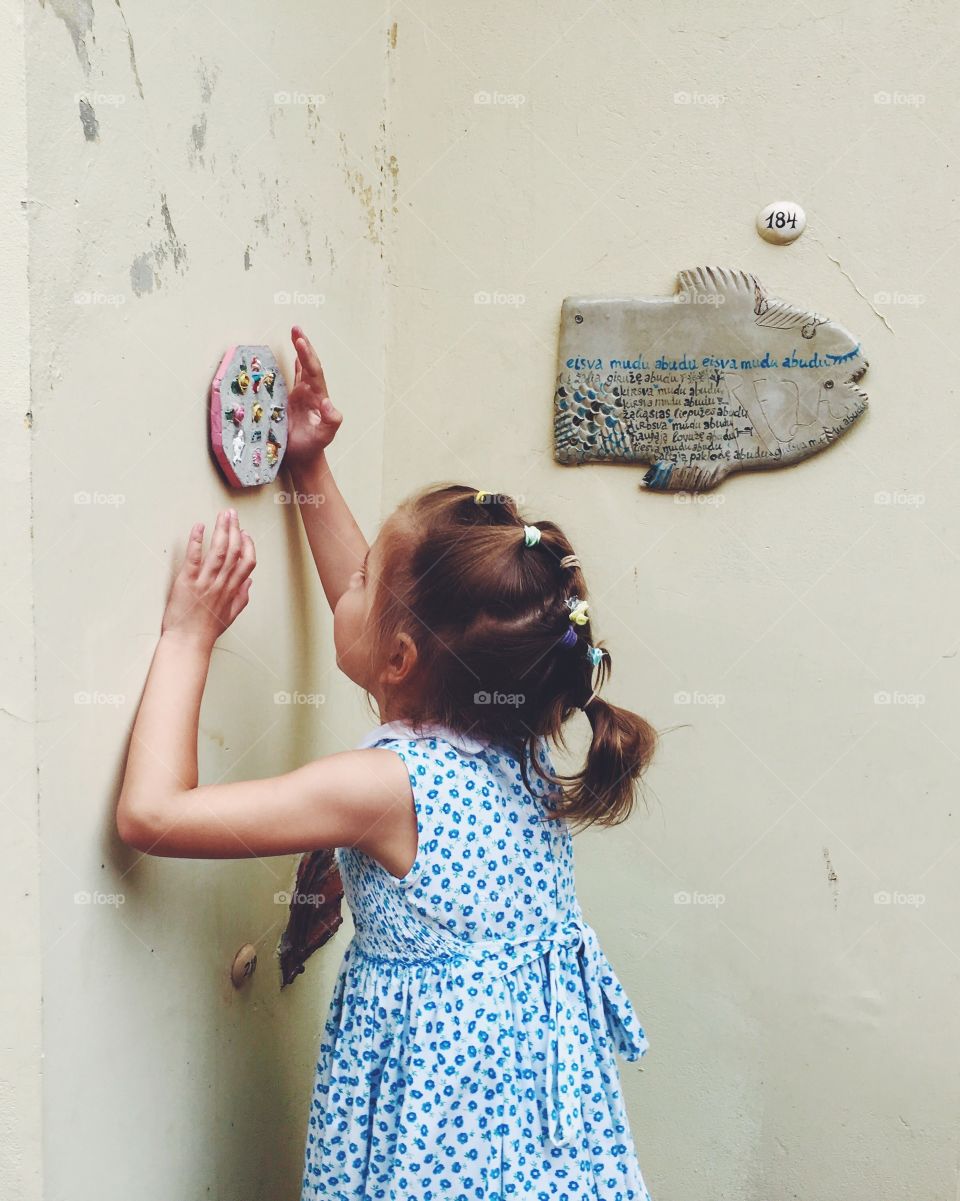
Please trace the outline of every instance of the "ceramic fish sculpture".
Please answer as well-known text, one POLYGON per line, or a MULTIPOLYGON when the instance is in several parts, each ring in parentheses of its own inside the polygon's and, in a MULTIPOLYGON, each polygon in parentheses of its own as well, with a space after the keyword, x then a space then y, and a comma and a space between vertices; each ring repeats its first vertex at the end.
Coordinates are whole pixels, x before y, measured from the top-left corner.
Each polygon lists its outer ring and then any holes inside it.
POLYGON ((559 463, 626 461, 650 464, 642 483, 648 490, 707 491, 735 471, 783 466, 803 460, 835 442, 867 408, 867 396, 854 386, 869 367, 858 340, 833 320, 771 296, 753 274, 729 268, 703 267, 679 272, 677 293, 671 298, 567 297, 562 304, 554 414, 555 458, 559 463))

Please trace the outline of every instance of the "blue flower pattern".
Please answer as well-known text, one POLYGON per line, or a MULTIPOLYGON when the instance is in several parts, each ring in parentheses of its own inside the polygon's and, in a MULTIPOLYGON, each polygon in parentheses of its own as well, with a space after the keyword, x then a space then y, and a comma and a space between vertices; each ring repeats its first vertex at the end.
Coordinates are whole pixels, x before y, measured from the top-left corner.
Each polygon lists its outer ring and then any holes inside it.
MULTIPOLYGON (((563 821, 543 820, 548 785, 528 769, 532 792, 524 788, 519 763, 506 751, 435 725, 418 732, 394 721, 372 731, 358 745, 388 747, 402 757, 411 778, 420 841, 413 868, 400 879, 357 848, 337 848, 336 857, 356 929, 343 955, 322 1037, 308 1124, 300 1201, 512 1201, 518 1197, 562 1201, 650 1201, 632 1140, 614 1051, 633 1062, 649 1049, 644 1029, 575 896, 572 839, 563 821)), ((555 774, 545 740, 537 740, 539 763, 555 774)))

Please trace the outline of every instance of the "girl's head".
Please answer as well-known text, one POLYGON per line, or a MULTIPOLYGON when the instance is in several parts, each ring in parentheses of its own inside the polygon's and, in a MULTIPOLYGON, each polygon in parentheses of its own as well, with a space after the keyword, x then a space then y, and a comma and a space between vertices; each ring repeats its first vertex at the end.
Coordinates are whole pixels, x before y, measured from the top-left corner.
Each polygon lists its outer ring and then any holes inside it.
MULTIPOLYGON (((565 746, 561 727, 610 676, 611 662, 607 650, 596 668, 587 653, 594 640, 590 624, 572 623, 567 598, 589 599, 580 567, 561 566, 561 559, 575 552, 564 534, 553 521, 536 522, 542 536, 536 546, 525 545, 524 520, 511 497, 486 493, 478 503, 476 488, 453 484, 428 487, 412 495, 385 521, 369 555, 365 573, 356 573, 335 609, 334 632, 338 666, 378 701, 381 721, 402 719, 417 726, 437 723, 506 748, 518 758, 527 784, 526 761, 535 739, 543 735, 565 746), (577 640, 563 637, 572 627, 577 640)), ((555 812, 583 825, 615 825, 629 817, 634 801, 634 785, 654 752, 658 733, 643 718, 596 695, 585 708, 594 734, 583 771, 570 776, 548 777, 534 753, 529 759, 539 776, 562 786, 555 812)))

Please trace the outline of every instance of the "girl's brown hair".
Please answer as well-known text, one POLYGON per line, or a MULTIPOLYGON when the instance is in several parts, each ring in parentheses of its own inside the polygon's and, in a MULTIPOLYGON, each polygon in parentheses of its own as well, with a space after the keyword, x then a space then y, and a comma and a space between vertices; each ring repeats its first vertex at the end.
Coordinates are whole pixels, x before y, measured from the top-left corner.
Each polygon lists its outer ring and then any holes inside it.
POLYGON ((575 552, 560 528, 550 520, 536 523, 542 534, 536 546, 525 546, 524 520, 512 498, 498 494, 477 494, 477 490, 457 483, 427 487, 407 497, 384 525, 381 565, 371 609, 372 637, 371 678, 378 679, 398 635, 406 632, 416 645, 417 658, 411 678, 391 701, 391 708, 415 716, 416 727, 437 723, 466 735, 486 738, 517 757, 528 789, 527 761, 553 788, 552 812, 582 826, 617 826, 631 815, 635 799, 635 785, 654 753, 658 732, 638 714, 595 696, 585 708, 593 734, 583 771, 553 777, 541 765, 533 746, 540 735, 566 746, 561 727, 611 675, 611 661, 606 647, 597 672, 586 651, 593 642, 590 624, 571 623, 567 598, 589 599, 580 567, 561 566, 560 559, 575 552), (578 636, 573 646, 560 643, 571 626, 578 636))

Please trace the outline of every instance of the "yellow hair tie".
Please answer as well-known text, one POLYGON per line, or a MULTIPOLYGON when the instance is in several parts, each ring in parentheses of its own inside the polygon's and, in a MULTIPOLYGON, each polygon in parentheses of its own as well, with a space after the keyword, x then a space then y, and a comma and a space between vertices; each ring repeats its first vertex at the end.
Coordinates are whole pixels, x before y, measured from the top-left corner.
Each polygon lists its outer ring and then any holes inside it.
POLYGON ((569 620, 579 625, 585 625, 589 621, 588 610, 588 602, 571 596, 567 602, 570 609, 569 620))
POLYGON ((476 504, 480 504, 484 503, 484 498, 489 494, 482 490, 476 492, 474 500, 476 504))

